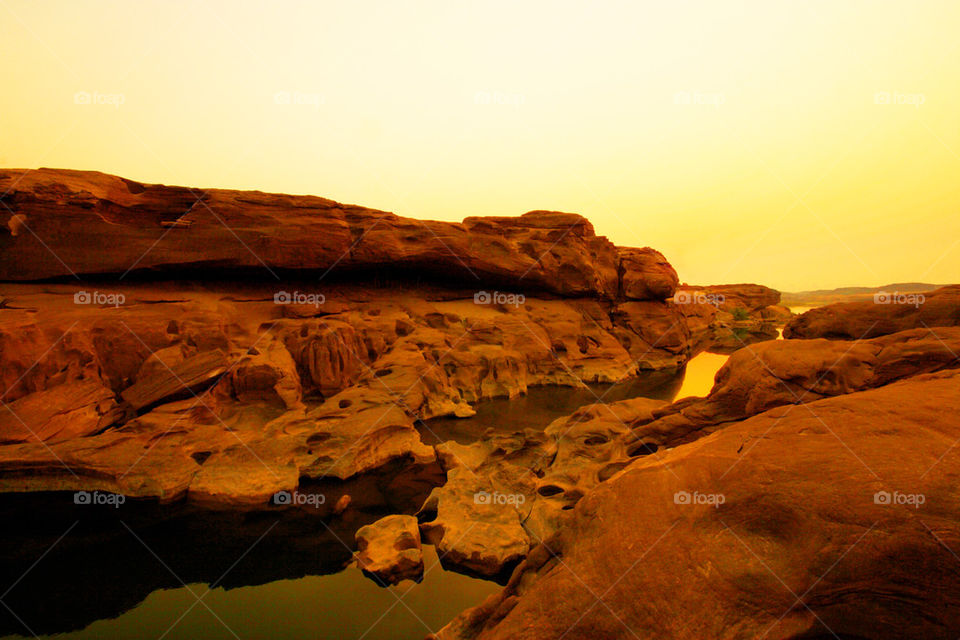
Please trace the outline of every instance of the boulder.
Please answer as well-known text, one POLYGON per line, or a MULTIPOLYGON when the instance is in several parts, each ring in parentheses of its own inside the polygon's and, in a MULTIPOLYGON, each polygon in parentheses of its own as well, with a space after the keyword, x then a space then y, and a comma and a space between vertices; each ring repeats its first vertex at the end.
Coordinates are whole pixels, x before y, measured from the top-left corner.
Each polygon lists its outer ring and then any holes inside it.
POLYGON ((673 296, 679 284, 679 279, 675 270, 661 253, 649 247, 641 248, 618 247, 621 277, 621 293, 625 298, 637 300, 664 300, 673 296))
POLYGON ((405 515, 391 515, 359 529, 355 535, 358 550, 355 556, 358 566, 381 586, 392 585, 407 579, 418 581, 422 578, 424 569, 420 535, 416 517, 405 515))
POLYGON ((573 506, 593 488, 616 473, 629 463, 623 436, 629 433, 631 422, 651 419, 652 412, 667 404, 643 397, 609 404, 595 403, 553 422, 542 432, 530 430, 502 435, 486 434, 482 440, 470 445, 447 442, 436 447, 438 458, 447 473, 447 484, 433 490, 420 512, 424 536, 439 547, 445 566, 471 573, 500 578, 527 554, 528 550, 560 529, 569 518, 573 506))

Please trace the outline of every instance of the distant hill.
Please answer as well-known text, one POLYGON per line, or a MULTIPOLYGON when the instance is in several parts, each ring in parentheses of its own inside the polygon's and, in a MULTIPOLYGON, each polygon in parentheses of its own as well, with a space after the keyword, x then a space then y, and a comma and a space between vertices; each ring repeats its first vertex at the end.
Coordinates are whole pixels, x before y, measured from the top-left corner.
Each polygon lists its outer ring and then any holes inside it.
POLYGON ((879 287, 846 287, 795 292, 782 292, 782 303, 786 306, 819 306, 839 302, 851 302, 869 297, 878 292, 889 292, 910 293, 930 291, 945 286, 938 284, 911 282, 907 283, 894 283, 879 287))

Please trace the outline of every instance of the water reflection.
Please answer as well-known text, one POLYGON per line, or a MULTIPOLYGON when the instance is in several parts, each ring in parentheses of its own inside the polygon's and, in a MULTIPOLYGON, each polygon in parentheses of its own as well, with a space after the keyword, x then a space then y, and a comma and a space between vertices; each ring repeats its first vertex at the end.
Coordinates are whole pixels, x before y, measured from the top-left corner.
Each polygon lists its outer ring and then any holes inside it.
POLYGON ((715 375, 728 359, 730 355, 707 352, 703 352, 691 359, 686 366, 682 384, 674 399, 678 399, 693 396, 704 396, 708 395, 714 383, 715 375))
MULTIPOLYGON (((431 489, 445 480, 439 468, 398 465, 347 483, 320 483, 300 489, 325 493, 328 507, 344 494, 352 496, 349 510, 341 515, 293 508, 219 512, 199 511, 186 505, 127 504, 119 510, 73 505, 70 494, 0 495, 0 518, 7 525, 0 541, 0 585, 11 588, 3 600, 16 614, 0 608, 0 635, 54 634, 63 640, 164 638, 309 638, 420 639, 500 588, 497 584, 448 571, 439 566, 433 547, 424 546, 426 570, 422 584, 407 582, 385 590, 349 567, 356 529, 389 513, 414 513, 431 489)), ((729 356, 702 352, 680 370, 646 373, 626 383, 579 388, 533 387, 522 397, 478 403, 476 416, 466 419, 434 419, 419 428, 427 444, 450 440, 474 442, 488 429, 506 432, 527 428, 542 429, 555 419, 596 401, 611 402, 640 396, 666 400, 709 393, 715 374, 729 356)))
MULTIPOLYGON (((440 565, 434 548, 427 545, 424 549, 425 574, 420 585, 407 581, 393 587, 381 588, 354 569, 328 575, 274 581, 264 585, 230 588, 199 583, 154 591, 144 601, 115 619, 97 621, 80 631, 53 636, 59 640, 84 640, 157 638, 193 640, 198 639, 267 639, 271 638, 310 639, 418 640, 436 631, 465 609, 475 605, 500 588, 497 584, 446 571, 440 565)), ((150 564, 152 557, 143 557, 141 563, 150 564)), ((89 589, 101 589, 104 585, 92 584, 89 589)))
MULTIPOLYGON (((141 605, 149 596, 161 603, 186 596, 192 604, 196 599, 184 590, 183 583, 193 585, 198 597, 210 583, 216 587, 203 599, 218 598, 237 611, 217 614, 235 619, 240 637, 271 637, 247 634, 247 627, 258 620, 270 618, 274 597, 292 599, 300 581, 311 576, 314 593, 326 595, 300 612, 302 619, 291 623, 310 626, 310 635, 283 637, 343 637, 344 625, 373 624, 372 609, 363 609, 355 597, 374 598, 381 588, 354 569, 343 571, 352 558, 355 531, 389 513, 414 513, 422 504, 430 490, 445 480, 438 467, 397 463, 380 472, 345 482, 314 483, 301 489, 325 494, 327 511, 303 507, 272 507, 255 510, 200 510, 183 503, 168 505, 130 501, 120 508, 73 504, 72 493, 10 494, 0 496, 0 520, 5 524, 0 545, 0 584, 6 591, 3 601, 10 609, 0 608, 0 636, 17 632, 24 636, 74 631, 65 638, 149 638, 154 628, 173 622, 162 608, 141 605), (344 494, 351 495, 350 507, 342 514, 334 517, 329 508, 344 494), (327 628, 319 610, 341 612, 343 619, 327 628), (351 590, 338 594, 326 581, 333 585, 351 584, 351 590), (257 594, 255 606, 235 590, 257 594), (97 629, 80 631, 94 622, 97 629)), ((219 637, 224 628, 213 619, 216 628, 207 629, 210 617, 199 604, 193 630, 168 637, 219 637)), ((498 588, 494 583, 465 588, 460 576, 436 568, 430 584, 453 585, 468 592, 498 588)), ((285 622, 274 618, 264 628, 285 629, 285 622)), ((426 635, 421 624, 413 638, 426 635)))
POLYGON ((469 418, 434 418, 418 425, 422 440, 430 446, 451 440, 466 444, 474 442, 490 429, 497 433, 511 433, 529 428, 542 430, 554 419, 568 415, 580 407, 597 402, 608 403, 641 396, 670 401, 675 397, 684 379, 683 369, 670 371, 645 373, 626 382, 615 384, 593 384, 583 388, 559 387, 554 386, 530 387, 526 394, 512 399, 500 398, 480 402, 475 405, 476 415, 469 418))

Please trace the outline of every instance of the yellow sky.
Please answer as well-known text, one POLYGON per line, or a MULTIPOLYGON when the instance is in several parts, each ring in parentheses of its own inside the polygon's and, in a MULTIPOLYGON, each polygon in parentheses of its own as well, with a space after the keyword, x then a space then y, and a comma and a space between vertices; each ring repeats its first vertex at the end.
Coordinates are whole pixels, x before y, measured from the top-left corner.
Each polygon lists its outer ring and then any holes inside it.
POLYGON ((314 194, 421 218, 458 220, 470 215, 516 215, 535 208, 581 212, 616 243, 659 248, 688 283, 759 282, 785 290, 922 280, 942 284, 960 278, 960 1, 868 1, 536 2, 320 2, 0 1, 0 166, 96 169, 147 182, 314 194))

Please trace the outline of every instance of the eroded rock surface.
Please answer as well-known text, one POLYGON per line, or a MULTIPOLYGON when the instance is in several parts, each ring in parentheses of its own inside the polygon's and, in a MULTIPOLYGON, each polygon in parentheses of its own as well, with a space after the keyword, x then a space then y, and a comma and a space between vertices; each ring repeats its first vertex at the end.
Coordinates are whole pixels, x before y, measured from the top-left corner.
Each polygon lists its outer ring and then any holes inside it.
POLYGON ((419 580, 423 576, 424 567, 419 529, 416 517, 403 515, 391 515, 359 529, 356 534, 358 549, 356 560, 360 569, 371 576, 381 585, 396 584, 405 579, 419 580))
POLYGON ((571 514, 571 509, 587 492, 622 469, 629 461, 623 436, 630 433, 630 423, 650 419, 653 411, 667 403, 643 397, 610 404, 595 403, 553 422, 543 431, 527 430, 506 435, 485 434, 482 440, 470 445, 448 442, 436 447, 438 458, 448 477, 446 484, 433 490, 420 512, 424 538, 437 545, 446 565, 484 576, 502 576, 526 555, 531 548, 561 528, 571 514))
POLYGON ((955 370, 923 375, 872 390, 776 408, 724 428, 696 442, 641 459, 588 494, 576 505, 570 523, 528 555, 503 591, 460 616, 438 634, 441 639, 628 638, 812 638, 816 637, 953 638, 960 623, 960 564, 952 550, 960 546, 960 506, 955 483, 960 463, 954 444, 960 437, 960 423, 954 417, 960 409, 960 375, 955 370))
POLYGON ((960 328, 941 328, 906 331, 870 340, 854 341, 834 341, 822 339, 806 341, 775 341, 752 345, 734 353, 717 374, 714 387, 706 398, 682 399, 654 413, 651 422, 633 422, 630 451, 643 452, 651 446, 672 446, 700 436, 725 422, 740 420, 777 406, 802 403, 882 386, 903 378, 960 366, 957 356, 960 351, 960 328))
POLYGON ((6 406, 0 414, 0 444, 34 441, 54 442, 96 434, 122 419, 123 413, 112 391, 98 381, 92 380, 79 380, 66 383, 20 398, 6 406))
POLYGON ((218 291, 145 283, 96 292, 101 295, 123 295, 123 304, 101 305, 77 300, 76 294, 93 288, 61 284, 1 284, 7 305, 0 313, 1 375, 7 385, 0 452, 0 490, 96 489, 171 500, 184 496, 205 504, 262 504, 276 491, 295 489, 300 479, 349 478, 402 458, 422 464, 434 459, 434 450, 421 442, 414 422, 439 416, 470 416, 477 400, 520 395, 531 385, 581 386, 586 382, 618 382, 642 369, 674 366, 694 353, 683 331, 659 336, 681 318, 668 303, 651 301, 615 305, 599 299, 525 299, 521 305, 459 298, 456 292, 381 291, 355 286, 329 287, 314 313, 289 313, 287 304, 277 304, 273 287, 218 285, 218 291), (630 351, 647 354, 639 364, 630 351), (638 319, 631 304, 644 307, 638 319))
POLYGON ((904 332, 868 341, 777 341, 754 345, 736 352, 718 374, 716 384, 707 397, 681 399, 673 404, 642 398, 613 403, 588 405, 551 424, 544 432, 526 431, 504 436, 488 434, 482 441, 468 446, 448 442, 437 447, 438 458, 448 471, 449 483, 434 490, 421 512, 424 533, 450 555, 449 564, 488 575, 500 573, 527 550, 564 527, 574 506, 594 488, 644 457, 663 457, 664 451, 707 436, 712 432, 777 407, 798 405, 884 386, 903 379, 960 366, 960 330, 951 328, 934 334, 929 330, 904 332), (513 509, 489 509, 484 501, 477 506, 476 495, 518 496, 513 509))
POLYGON ((9 233, 0 233, 0 280, 32 280, 100 274, 121 275, 129 270, 176 275, 192 271, 241 272, 266 268, 279 272, 294 270, 356 274, 388 269, 391 276, 426 274, 476 289, 487 286, 549 291, 560 295, 615 297, 620 293, 618 269, 627 268, 626 296, 670 297, 670 266, 663 261, 637 260, 631 252, 622 263, 618 249, 606 238, 597 236, 589 221, 576 214, 535 210, 519 217, 467 218, 462 224, 417 220, 317 197, 143 184, 98 172, 50 169, 33 170, 0 169, 0 189, 9 233), (108 238, 109 251, 92 250, 108 238), (649 283, 643 276, 648 265, 651 270, 649 283))
POLYGON ((706 349, 720 353, 731 353, 747 345, 777 338, 781 327, 793 316, 787 308, 780 305, 780 293, 771 288, 755 284, 733 284, 697 287, 688 285, 681 285, 671 300, 683 317, 696 349, 706 349))
POLYGON ((928 292, 903 294, 895 292, 875 294, 872 300, 832 304, 812 309, 792 319, 786 326, 783 333, 785 338, 804 339, 820 338, 850 340, 876 337, 910 329, 960 326, 960 285, 952 285, 928 292))

